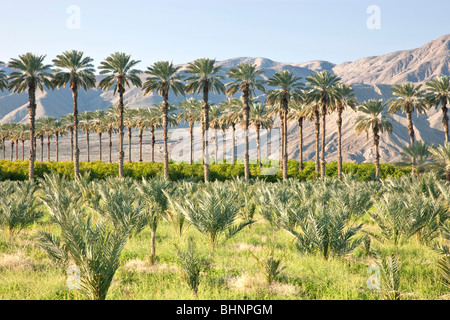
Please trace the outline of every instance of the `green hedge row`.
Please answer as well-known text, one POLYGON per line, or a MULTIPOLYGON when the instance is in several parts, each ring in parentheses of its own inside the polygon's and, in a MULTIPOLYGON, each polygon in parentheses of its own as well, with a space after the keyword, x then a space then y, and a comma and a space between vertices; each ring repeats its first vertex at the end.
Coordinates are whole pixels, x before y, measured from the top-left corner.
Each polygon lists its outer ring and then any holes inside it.
MULTIPOLYGON (((148 178, 157 176, 163 174, 163 163, 124 163, 124 172, 126 176, 136 178, 148 178)), ((0 160, 0 180, 24 180, 28 179, 28 160, 24 161, 14 161, 0 160)), ((203 181, 203 165, 199 164, 190 165, 188 164, 177 164, 169 163, 169 173, 170 179, 174 181, 189 178, 199 181, 203 181)), ((103 179, 109 176, 118 176, 118 164, 114 163, 112 164, 100 162, 80 162, 80 173, 89 173, 93 179, 103 179)), ((35 173, 36 177, 43 177, 45 173, 49 173, 53 172, 70 178, 74 178, 73 166, 73 162, 35 162, 35 173)), ((218 180, 222 181, 233 178, 235 176, 244 176, 244 164, 210 164, 210 181, 218 180)), ((356 175, 360 181, 374 180, 375 175, 375 168, 374 164, 368 163, 343 163, 343 173, 350 173, 356 175)), ((288 160, 288 176, 302 180, 313 179, 319 176, 315 171, 314 162, 310 161, 304 163, 304 169, 299 171, 299 163, 295 160, 288 160)), ((411 168, 402 168, 389 164, 380 164, 380 175, 382 179, 393 177, 399 177, 411 172, 411 168)), ((265 180, 274 182, 282 178, 281 172, 275 168, 276 174, 267 175, 267 170, 261 174, 260 169, 257 164, 250 164, 250 173, 251 177, 259 177, 265 180)), ((331 162, 326 165, 326 174, 329 178, 337 176, 337 162, 331 162)))

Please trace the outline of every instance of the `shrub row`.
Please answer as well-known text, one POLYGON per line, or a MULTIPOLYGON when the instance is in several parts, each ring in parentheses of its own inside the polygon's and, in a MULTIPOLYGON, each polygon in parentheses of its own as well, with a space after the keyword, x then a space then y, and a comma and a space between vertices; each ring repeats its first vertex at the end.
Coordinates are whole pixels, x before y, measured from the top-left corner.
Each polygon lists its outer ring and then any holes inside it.
MULTIPOLYGON (((138 179, 155 177, 163 174, 163 163, 124 163, 124 174, 126 176, 138 179)), ((14 161, 0 160, 0 180, 24 180, 28 179, 28 160, 24 161, 14 161)), ((169 163, 169 175, 171 180, 175 181, 189 178, 199 181, 203 181, 203 165, 199 164, 190 165, 183 163, 179 164, 169 163)), ((89 173, 93 179, 103 179, 109 176, 118 176, 118 164, 114 163, 112 164, 100 162, 80 162, 80 174, 89 173)), ((74 177, 74 166, 72 162, 35 162, 35 177, 43 177, 45 173, 49 173, 53 172, 70 178, 74 177)), ((210 164, 210 181, 216 180, 223 181, 238 176, 244 176, 244 164, 210 164)), ((368 163, 343 163, 343 173, 356 175, 359 181, 363 181, 374 180, 375 174, 375 168, 374 164, 368 163)), ((304 169, 299 172, 299 163, 295 160, 288 160, 288 176, 304 181, 305 180, 313 179, 319 176, 315 171, 315 167, 314 162, 310 161, 304 163, 304 169)), ((382 179, 393 177, 400 177, 410 172, 411 168, 406 167, 402 168, 389 164, 380 164, 380 175, 382 179)), ((257 164, 250 164, 250 174, 253 179, 257 177, 270 182, 274 182, 282 178, 282 174, 280 170, 275 170, 276 174, 267 175, 267 172, 261 172, 257 164)), ((337 162, 331 162, 326 165, 326 175, 329 177, 337 177, 337 162)))

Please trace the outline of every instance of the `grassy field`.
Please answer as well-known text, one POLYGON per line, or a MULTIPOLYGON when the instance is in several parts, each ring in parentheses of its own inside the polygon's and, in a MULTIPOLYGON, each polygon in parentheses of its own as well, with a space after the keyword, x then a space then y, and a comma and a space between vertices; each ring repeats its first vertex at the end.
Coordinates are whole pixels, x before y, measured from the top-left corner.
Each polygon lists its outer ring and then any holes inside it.
MULTIPOLYGON (((296 249, 292 236, 284 231, 273 227, 261 216, 255 215, 256 223, 244 229, 233 238, 219 243, 215 251, 211 253, 201 233, 191 226, 179 237, 170 223, 163 221, 158 228, 156 243, 157 262, 153 265, 149 261, 151 234, 149 227, 145 227, 140 233, 129 238, 120 258, 120 264, 108 294, 108 299, 179 299, 183 300, 198 299, 248 299, 252 300, 275 299, 362 299, 367 300, 385 298, 380 290, 369 290, 366 283, 369 277, 368 267, 376 262, 372 255, 367 255, 362 244, 349 254, 341 257, 331 257, 327 260, 316 254, 303 254, 296 249), (183 280, 181 272, 176 260, 176 246, 185 244, 189 237, 193 238, 197 246, 201 262, 200 283, 197 297, 183 280), (269 286, 264 279, 263 273, 255 257, 266 258, 272 254, 285 268, 269 286)), ((38 299, 61 300, 85 299, 77 290, 69 290, 67 286, 67 276, 64 268, 55 266, 35 241, 36 233, 43 230, 57 234, 59 230, 46 211, 44 217, 25 229, 11 242, 6 232, 0 232, 0 299, 38 299)), ((399 247, 399 256, 402 263, 400 291, 402 299, 449 299, 450 295, 440 280, 437 264, 440 255, 429 247, 420 243, 415 236, 399 247)), ((395 251, 394 245, 374 242, 372 248, 384 256, 395 251)), ((366 213, 357 220, 365 222, 364 229, 376 230, 376 225, 366 213)))

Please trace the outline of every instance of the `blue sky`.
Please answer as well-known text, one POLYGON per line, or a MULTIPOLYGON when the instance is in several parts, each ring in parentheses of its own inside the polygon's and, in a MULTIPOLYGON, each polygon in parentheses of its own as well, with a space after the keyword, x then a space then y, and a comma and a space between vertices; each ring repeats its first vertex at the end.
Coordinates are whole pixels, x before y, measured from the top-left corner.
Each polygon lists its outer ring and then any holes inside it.
POLYGON ((63 51, 73 49, 81 50, 93 58, 96 66, 112 52, 121 51, 132 54, 133 58, 143 62, 138 66, 142 69, 158 60, 170 60, 176 63, 184 63, 203 56, 220 60, 244 56, 263 57, 282 62, 304 62, 312 60, 325 60, 336 63, 408 49, 417 48, 430 41, 450 32, 450 23, 448 17, 450 10, 450 0, 417 1, 413 0, 378 1, 352 0, 206 0, 69 0, 0 0, 0 28, 2 32, 0 51, 0 60, 7 62, 11 58, 27 52, 47 54, 48 62, 63 51), (366 12, 369 5, 377 5, 380 9, 381 29, 368 29, 366 22, 370 15, 366 12), (66 11, 70 5, 78 6, 80 14, 80 29, 69 29, 66 21, 73 16, 66 11))

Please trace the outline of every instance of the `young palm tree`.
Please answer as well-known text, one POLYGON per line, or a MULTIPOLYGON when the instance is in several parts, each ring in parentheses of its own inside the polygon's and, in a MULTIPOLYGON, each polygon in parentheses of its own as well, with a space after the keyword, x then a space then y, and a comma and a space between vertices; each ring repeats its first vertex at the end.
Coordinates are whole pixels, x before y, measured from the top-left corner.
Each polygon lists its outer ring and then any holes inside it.
POLYGON ((78 91, 81 87, 86 93, 89 88, 94 88, 96 84, 95 71, 93 64, 92 65, 93 59, 89 57, 85 57, 83 52, 73 50, 69 51, 66 51, 56 57, 53 61, 56 68, 53 83, 58 89, 67 85, 69 85, 72 91, 73 103, 73 115, 72 119, 66 117, 65 122, 72 120, 73 126, 68 128, 71 134, 71 161, 74 161, 74 175, 77 180, 79 173, 79 156, 80 152, 78 146, 78 91), (75 154, 73 154, 75 149, 75 154))
MULTIPOLYGON (((426 109, 424 98, 424 91, 420 90, 421 85, 415 86, 413 83, 409 82, 408 83, 398 84, 391 87, 391 89, 395 97, 391 98, 389 101, 389 113, 392 114, 397 112, 400 110, 407 115, 407 125, 409 133, 411 147, 415 141, 414 125, 413 127, 412 115, 415 111, 418 114, 425 113, 426 109)), ((414 168, 415 160, 416 159, 412 158, 413 167, 412 172, 414 175, 415 169, 414 168)))
POLYGON ((160 108, 156 105, 150 108, 143 109, 142 113, 145 120, 148 124, 148 128, 150 129, 151 135, 151 163, 155 162, 155 142, 156 144, 155 132, 156 128, 158 128, 162 126, 162 121, 161 112, 160 108))
POLYGON ((22 144, 22 161, 24 161, 25 157, 25 141, 29 139, 29 129, 27 125, 23 124, 19 125, 19 138, 22 144))
POLYGON ((449 143, 449 128, 448 123, 449 119, 447 114, 449 101, 450 101, 450 76, 441 76, 430 81, 426 83, 427 87, 426 101, 431 105, 437 107, 441 106, 443 117, 442 119, 445 136, 445 143, 449 143))
POLYGON ((86 111, 86 112, 81 113, 79 116, 79 128, 86 133, 86 137, 87 155, 87 162, 90 162, 90 145, 89 141, 90 133, 94 128, 93 116, 93 112, 86 111))
POLYGON ((400 110, 406 114, 408 123, 407 125, 409 133, 411 146, 415 140, 414 125, 413 127, 412 115, 415 111, 418 114, 426 112, 426 107, 424 99, 424 91, 420 89, 421 85, 416 86, 410 82, 399 84, 390 87, 395 97, 391 98, 389 101, 389 108, 388 110, 390 114, 394 114, 400 110))
POLYGON ((425 166, 430 158, 431 154, 429 150, 430 146, 426 143, 422 141, 415 141, 412 145, 404 146, 402 151, 400 153, 401 158, 402 156, 402 161, 396 164, 402 166, 411 166, 413 169, 413 174, 419 175, 425 171, 425 166), (414 159, 414 162, 411 160, 414 159))
POLYGON ((57 120, 55 123, 54 131, 56 147, 56 160, 58 163, 59 159, 59 137, 62 136, 66 136, 67 134, 66 127, 61 121, 57 120))
POLYGON ((223 126, 222 118, 224 109, 221 107, 223 106, 211 104, 210 107, 209 114, 210 118, 209 125, 210 123, 210 128, 214 129, 214 140, 215 154, 214 152, 215 160, 215 164, 219 163, 218 162, 218 139, 217 132, 219 128, 220 130, 223 126))
POLYGON ((146 129, 150 127, 150 123, 147 117, 147 109, 141 108, 135 110, 136 114, 135 115, 136 127, 139 131, 138 135, 139 139, 139 162, 143 162, 143 155, 142 151, 143 141, 143 134, 146 129))
POLYGON ((445 172, 446 180, 450 182, 450 143, 447 143, 443 146, 439 146, 435 148, 430 148, 429 152, 430 151, 433 158, 436 162, 436 164, 442 168, 444 168, 445 172))
POLYGON ((167 180, 159 178, 160 179, 153 179, 147 180, 143 179, 141 183, 137 183, 137 189, 143 201, 144 213, 147 223, 151 230, 151 252, 150 261, 152 265, 156 262, 156 233, 158 225, 161 219, 166 213, 168 202, 165 193, 171 186, 167 180))
POLYGON ((107 129, 107 128, 104 123, 104 120, 106 115, 106 111, 99 110, 95 110, 97 111, 92 112, 92 122, 93 130, 97 133, 99 141, 99 161, 102 161, 102 135, 107 129))
POLYGON ((8 135, 8 131, 6 125, 7 124, 0 124, 0 138, 2 150, 2 158, 5 159, 6 159, 6 142, 5 144, 8 135))
POLYGON ((39 204, 34 195, 37 189, 36 184, 32 182, 25 182, 21 183, 13 183, 8 191, 2 190, 2 194, 0 198, 0 226, 4 226, 8 231, 9 241, 12 241, 15 236, 23 229, 34 223, 43 216, 43 212, 39 210, 39 204))
POLYGON ((222 93, 226 90, 222 81, 226 78, 218 73, 223 69, 219 66, 215 67, 215 59, 201 58, 203 59, 198 59, 188 64, 186 72, 191 75, 186 80, 186 93, 196 93, 198 96, 201 92, 203 96, 203 103, 202 143, 204 174, 204 178, 205 182, 209 182, 209 158, 208 143, 209 117, 209 91, 218 94, 222 93))
POLYGON ((237 222, 239 209, 236 199, 236 194, 230 192, 226 186, 219 186, 215 185, 212 187, 201 191, 197 196, 195 201, 183 198, 179 200, 172 197, 165 192, 166 196, 173 205, 173 211, 181 212, 189 223, 193 226, 205 237, 210 249, 211 254, 218 242, 223 235, 228 239, 234 236, 245 227, 253 223, 255 221, 247 221, 237 222))
POLYGON ((123 129, 123 122, 124 102, 123 98, 126 86, 130 87, 130 83, 138 87, 142 85, 141 80, 138 75, 141 71, 132 68, 140 62, 140 61, 131 60, 131 55, 127 55, 124 53, 117 52, 112 54, 103 61, 101 63, 100 68, 100 74, 108 74, 98 85, 102 90, 107 90, 115 85, 114 93, 119 92, 119 102, 117 107, 119 112, 118 122, 119 140, 119 177, 124 178, 124 173, 123 164, 124 160, 123 141, 124 134, 123 129))
POLYGON ((348 106, 354 110, 357 103, 356 97, 353 92, 353 88, 349 85, 344 84, 339 82, 336 86, 336 100, 334 106, 337 112, 338 144, 338 179, 341 180, 342 178, 342 161, 343 163, 342 154, 342 114, 348 106))
POLYGON ((126 127, 128 131, 128 160, 131 164, 132 161, 131 156, 131 150, 132 142, 131 144, 132 138, 132 129, 136 127, 137 123, 136 118, 136 110, 134 109, 129 108, 125 107, 124 110, 124 127, 126 127))
POLYGON ((256 132, 257 154, 258 165, 260 169, 262 167, 261 158, 260 133, 260 129, 268 129, 272 128, 273 124, 273 120, 269 115, 269 107, 265 104, 258 102, 253 102, 250 107, 249 121, 255 128, 256 132))
POLYGON ((224 121, 227 126, 231 125, 232 129, 232 163, 234 164, 236 160, 236 142, 235 133, 237 124, 242 122, 243 99, 237 98, 229 98, 220 103, 226 111, 226 115, 225 116, 224 121))
POLYGON ((315 73, 308 77, 307 78, 307 85, 312 87, 309 93, 310 97, 314 100, 319 104, 321 109, 320 111, 322 118, 322 139, 321 162, 321 178, 325 177, 325 166, 326 162, 325 157, 326 133, 326 115, 336 99, 337 94, 335 89, 337 84, 339 83, 341 79, 327 70, 315 73))
MULTIPOLYGON (((53 88, 51 81, 53 77, 49 71, 52 66, 44 64, 45 55, 38 56, 31 53, 26 53, 25 55, 20 55, 18 59, 11 59, 7 66, 17 71, 10 73, 8 77, 9 81, 8 88, 14 92, 12 93, 23 93, 28 89, 29 103, 29 107, 30 141, 34 141, 35 137, 36 96, 36 90, 38 89, 43 93, 44 87, 53 88)), ((29 173, 29 181, 34 180, 34 164, 36 156, 35 144, 30 142, 29 173)))
POLYGON ((117 132, 118 130, 118 114, 116 114, 117 108, 113 106, 111 106, 107 111, 105 117, 103 121, 107 132, 108 134, 108 138, 109 144, 108 142, 109 150, 109 163, 112 163, 112 134, 117 132))
POLYGON ((149 75, 143 85, 143 90, 145 95, 155 92, 160 95, 163 99, 161 110, 163 115, 163 148, 164 178, 169 180, 169 164, 168 141, 168 112, 169 104, 168 100, 170 91, 176 95, 180 94, 184 95, 185 89, 181 75, 177 73, 181 67, 179 66, 174 66, 172 62, 164 61, 160 61, 154 63, 151 67, 147 67, 146 73, 149 75))
POLYGON ((41 127, 41 133, 47 137, 47 161, 50 161, 50 141, 54 134, 55 134, 55 130, 57 125, 57 120, 53 117, 45 117, 40 119, 39 118, 39 122, 41 127))
POLYGON ((293 101, 290 106, 290 112, 288 118, 288 120, 294 119, 293 120, 297 121, 299 132, 299 171, 303 171, 303 124, 305 119, 312 120, 314 114, 309 106, 307 99, 306 92, 303 90, 301 98, 296 101, 293 101))
POLYGON ((19 138, 19 134, 15 123, 10 123, 9 132, 8 136, 7 137, 10 142, 11 151, 10 154, 10 161, 13 161, 14 159, 14 146, 16 146, 16 161, 18 156, 17 153, 17 142, 19 138))
POLYGON ((236 92, 240 91, 242 92, 243 106, 243 120, 245 140, 244 171, 245 180, 248 181, 250 177, 249 164, 249 148, 248 131, 249 123, 250 101, 250 97, 255 95, 255 91, 257 90, 265 92, 264 83, 266 82, 262 79, 256 79, 264 73, 262 70, 258 70, 256 65, 241 63, 235 68, 231 68, 227 74, 228 77, 234 80, 226 85, 226 93, 228 97, 233 96, 236 92))
POLYGON ((66 131, 69 131, 70 135, 70 142, 71 156, 71 160, 73 163, 74 159, 74 118, 73 114, 68 114, 61 117, 61 121, 63 126, 66 131))
POLYGON ((202 119, 202 101, 198 100, 191 97, 178 103, 178 107, 179 111, 177 119, 179 121, 183 121, 189 124, 190 134, 190 157, 189 164, 192 165, 194 161, 194 143, 193 134, 194 124, 202 119))
POLYGON ((288 158, 287 149, 287 120, 289 109, 289 102, 301 99, 301 90, 304 86, 300 81, 302 77, 295 76, 292 71, 285 70, 277 72, 273 77, 268 80, 268 85, 274 87, 278 87, 278 89, 272 89, 268 91, 266 102, 272 106, 277 105, 280 107, 281 115, 281 128, 282 144, 281 148, 282 152, 282 163, 283 179, 287 179, 287 162, 288 158))
MULTIPOLYGON (((43 162, 43 158, 44 140, 45 132, 43 126, 41 125, 41 121, 43 118, 40 119, 36 121, 36 126, 35 131, 36 137, 39 137, 40 141, 40 161, 43 162)), ((36 139, 34 142, 35 147, 36 149, 36 139)))
POLYGON ((385 133, 383 132, 391 133, 393 129, 392 123, 390 121, 394 121, 384 113, 387 103, 383 103, 381 99, 377 100, 371 99, 364 102, 358 107, 358 111, 363 113, 363 115, 359 115, 356 119, 356 125, 355 130, 358 135, 363 131, 368 134, 369 130, 372 130, 373 136, 373 142, 375 149, 375 162, 376 170, 375 177, 378 181, 379 177, 379 165, 380 157, 379 150, 380 134, 385 133))

